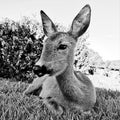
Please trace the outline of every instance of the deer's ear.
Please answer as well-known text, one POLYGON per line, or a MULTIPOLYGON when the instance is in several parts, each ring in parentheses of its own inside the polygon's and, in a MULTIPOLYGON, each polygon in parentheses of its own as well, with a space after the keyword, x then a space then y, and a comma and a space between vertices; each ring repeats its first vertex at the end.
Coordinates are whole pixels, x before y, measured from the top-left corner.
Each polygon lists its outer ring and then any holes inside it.
POLYGON ((54 24, 50 18, 41 10, 41 12, 40 10, 42 22, 43 28, 43 30, 46 36, 50 36, 52 34, 57 31, 57 30, 54 24))
POLYGON ((83 34, 87 29, 90 23, 91 13, 91 9, 89 5, 85 5, 87 6, 84 6, 74 19, 72 23, 72 25, 70 31, 67 33, 71 34, 74 38, 77 38, 83 34))

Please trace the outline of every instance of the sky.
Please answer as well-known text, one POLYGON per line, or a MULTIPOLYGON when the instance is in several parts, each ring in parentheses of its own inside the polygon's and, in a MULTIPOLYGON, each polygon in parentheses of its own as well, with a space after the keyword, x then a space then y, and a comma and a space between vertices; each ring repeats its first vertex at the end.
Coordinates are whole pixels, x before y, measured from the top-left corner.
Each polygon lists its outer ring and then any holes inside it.
POLYGON ((8 18, 15 20, 20 20, 22 16, 31 16, 36 18, 34 19, 38 19, 41 23, 40 12, 40 10, 44 10, 47 14, 52 20, 53 21, 61 24, 66 27, 70 26, 72 22, 72 21, 77 14, 84 5, 88 4, 90 5, 92 10, 91 17, 91 21, 90 25, 88 29, 89 33, 89 37, 87 40, 90 45, 88 47, 99 53, 99 54, 103 59, 104 60, 120 60, 120 0, 71 0, 0 0, 0 20, 7 17, 8 18))

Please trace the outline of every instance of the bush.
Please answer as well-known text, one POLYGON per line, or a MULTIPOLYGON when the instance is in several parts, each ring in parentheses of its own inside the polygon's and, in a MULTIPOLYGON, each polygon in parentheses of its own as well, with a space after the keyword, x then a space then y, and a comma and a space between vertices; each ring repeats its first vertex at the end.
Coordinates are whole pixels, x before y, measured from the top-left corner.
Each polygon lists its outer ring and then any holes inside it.
POLYGON ((86 42, 88 41, 87 40, 89 36, 89 35, 90 34, 86 33, 83 35, 79 38, 78 37, 78 41, 75 52, 75 60, 74 64, 76 69, 81 71, 86 74, 94 74, 89 72, 95 72, 96 67, 99 66, 100 66, 104 63, 101 57, 98 53, 91 49, 90 49, 88 45, 90 44, 86 42))
MULTIPOLYGON (((28 18, 24 17, 23 21, 19 22, 17 22, 7 19, 0 23, 0 77, 9 78, 16 78, 16 80, 27 81, 29 81, 30 82, 34 76, 32 72, 32 69, 35 63, 40 57, 40 56, 42 49, 42 40, 44 39, 44 35, 41 39, 40 36, 37 40, 36 37, 37 33, 40 26, 40 24, 39 23, 35 21, 34 23, 28 18)), ((43 33, 42 30, 41 33, 43 33)))

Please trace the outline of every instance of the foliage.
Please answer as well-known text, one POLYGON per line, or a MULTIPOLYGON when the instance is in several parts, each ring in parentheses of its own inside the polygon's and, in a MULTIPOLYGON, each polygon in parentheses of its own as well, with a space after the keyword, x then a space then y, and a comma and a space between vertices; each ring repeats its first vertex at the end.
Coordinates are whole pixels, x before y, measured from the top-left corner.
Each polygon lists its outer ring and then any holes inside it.
POLYGON ((32 73, 32 69, 35 63, 40 56, 42 48, 42 39, 44 38, 40 38, 40 35, 38 39, 36 37, 38 30, 41 30, 41 34, 42 32, 40 25, 37 21, 32 20, 26 17, 25 17, 19 22, 17 22, 7 19, 0 23, 0 63, 0 76, 6 78, 15 78, 18 80, 23 80, 21 81, 29 80, 29 81, 31 80, 33 76, 32 73))
POLYGON ((81 71, 85 73, 86 73, 90 70, 94 69, 98 66, 104 63, 102 59, 97 52, 95 52, 91 49, 88 48, 88 45, 87 40, 89 36, 88 32, 87 34, 86 32, 85 34, 81 36, 78 40, 77 46, 75 50, 75 67, 76 69, 81 71))
POLYGON ((88 60, 88 50, 86 46, 86 39, 88 38, 88 34, 86 34, 84 35, 78 39, 78 41, 75 51, 75 67, 79 69, 83 69, 84 66, 84 69, 86 65, 89 65, 87 64, 88 60))
POLYGON ((96 88, 97 92, 97 101, 95 105, 91 111, 87 113, 82 113, 78 112, 74 113, 67 112, 60 116, 56 116, 50 112, 39 98, 39 97, 31 95, 32 96, 24 96, 22 95, 23 91, 27 88, 28 84, 21 82, 10 82, 2 79, 1 81, 0 79, 0 119, 3 120, 119 120, 120 116, 120 92, 116 91, 101 89, 96 88))

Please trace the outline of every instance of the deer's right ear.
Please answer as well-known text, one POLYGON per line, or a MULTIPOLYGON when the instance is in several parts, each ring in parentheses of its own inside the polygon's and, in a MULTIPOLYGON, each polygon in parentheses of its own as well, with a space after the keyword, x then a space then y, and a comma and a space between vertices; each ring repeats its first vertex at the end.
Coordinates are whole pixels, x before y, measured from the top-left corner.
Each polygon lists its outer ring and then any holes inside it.
POLYGON ((42 22, 43 28, 43 30, 46 36, 49 36, 55 32, 57 32, 57 30, 54 24, 50 18, 41 10, 41 12, 40 10, 42 22))

